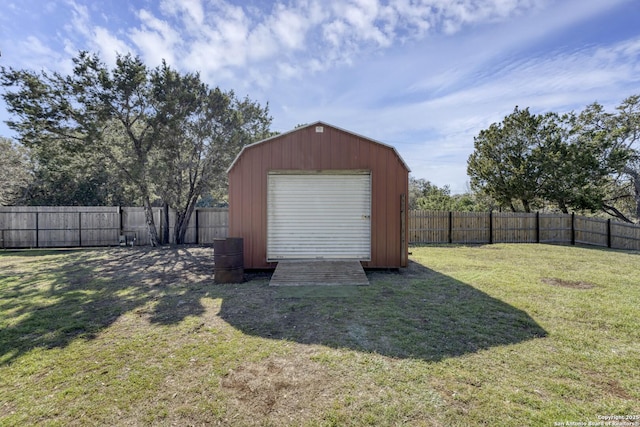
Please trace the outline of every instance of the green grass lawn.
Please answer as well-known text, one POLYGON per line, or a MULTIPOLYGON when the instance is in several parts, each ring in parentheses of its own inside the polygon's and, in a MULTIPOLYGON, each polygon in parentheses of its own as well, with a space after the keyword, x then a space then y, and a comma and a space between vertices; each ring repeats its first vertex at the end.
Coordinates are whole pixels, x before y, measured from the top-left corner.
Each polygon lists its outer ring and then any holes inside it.
POLYGON ((403 271, 368 271, 370 286, 335 288, 269 288, 267 274, 250 274, 245 284, 217 285, 212 282, 212 254, 210 248, 123 248, 74 251, 32 251, 0 252, 0 425, 243 425, 376 426, 571 425, 606 422, 605 417, 626 417, 640 426, 640 253, 549 245, 504 245, 412 247, 411 266, 403 271))

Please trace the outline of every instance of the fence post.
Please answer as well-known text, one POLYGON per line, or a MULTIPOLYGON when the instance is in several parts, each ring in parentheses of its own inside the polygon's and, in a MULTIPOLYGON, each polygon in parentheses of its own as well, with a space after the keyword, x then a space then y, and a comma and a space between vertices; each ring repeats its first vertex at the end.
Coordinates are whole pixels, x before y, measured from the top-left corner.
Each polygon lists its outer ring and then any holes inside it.
POLYGON ((537 210, 535 218, 536 222, 536 243, 540 243, 540 222, 539 213, 537 210))
POLYGON ((610 248, 612 247, 612 243, 611 228, 611 218, 607 219, 607 247, 610 248))
POLYGON ((117 208, 118 210, 119 222, 118 226, 119 230, 119 234, 121 235, 123 230, 123 211, 121 206, 118 206, 117 208))
POLYGON ((494 243, 493 232, 493 213, 491 209, 489 212, 489 244, 493 244, 494 243))
POLYGON ((195 212, 195 244, 199 244, 199 211, 196 207, 195 212))
POLYGON ((36 237, 36 248, 39 248, 39 213, 37 210, 35 213, 35 219, 36 237))
POLYGON ((453 219, 453 212, 451 211, 449 211, 449 215, 448 232, 448 241, 451 245, 452 241, 452 233, 453 223, 452 225, 453 219))
POLYGON ((571 214, 571 245, 575 245, 575 214, 573 211, 571 214))
POLYGON ((80 210, 78 213, 78 232, 79 246, 82 247, 82 230, 81 225, 82 217, 82 213, 80 210))

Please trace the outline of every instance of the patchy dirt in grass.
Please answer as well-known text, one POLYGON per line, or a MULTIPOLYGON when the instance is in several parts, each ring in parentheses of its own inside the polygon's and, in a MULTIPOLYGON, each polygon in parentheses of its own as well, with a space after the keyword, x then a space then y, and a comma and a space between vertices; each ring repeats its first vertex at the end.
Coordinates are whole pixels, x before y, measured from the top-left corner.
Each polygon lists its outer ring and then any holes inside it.
POLYGON ((544 278, 540 280, 546 284, 553 286, 563 287, 568 288, 585 290, 595 288, 595 285, 591 283, 582 281, 573 281, 565 280, 557 278, 544 278))
POLYGON ((228 392, 231 398, 228 404, 228 417, 246 422, 257 416, 268 424, 273 422, 286 424, 294 419, 299 422, 313 418, 314 414, 331 400, 340 386, 341 381, 330 374, 328 368, 314 361, 304 350, 286 357, 269 357, 261 361, 242 364, 238 368, 230 370, 221 380, 221 387, 228 392))

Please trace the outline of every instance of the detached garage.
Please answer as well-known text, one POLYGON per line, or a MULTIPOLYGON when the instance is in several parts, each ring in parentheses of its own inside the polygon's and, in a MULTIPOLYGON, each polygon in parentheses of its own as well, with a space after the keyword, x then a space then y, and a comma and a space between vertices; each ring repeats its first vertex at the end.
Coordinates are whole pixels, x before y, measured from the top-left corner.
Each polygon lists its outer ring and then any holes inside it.
POLYGON ((359 260, 364 267, 377 268, 406 267, 408 254, 407 223, 408 167, 393 147, 321 122, 317 122, 244 147, 229 168, 229 235, 244 238, 244 267, 250 269, 273 268, 282 260, 327 259, 359 260))

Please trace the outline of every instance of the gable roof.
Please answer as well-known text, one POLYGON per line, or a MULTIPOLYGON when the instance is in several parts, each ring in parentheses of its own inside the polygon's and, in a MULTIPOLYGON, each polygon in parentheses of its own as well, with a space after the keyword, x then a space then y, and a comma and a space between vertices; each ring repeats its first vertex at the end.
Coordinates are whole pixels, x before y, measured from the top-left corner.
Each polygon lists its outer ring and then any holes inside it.
POLYGON ((240 151, 226 171, 228 173, 231 171, 239 159, 243 154, 245 150, 270 141, 301 130, 306 128, 318 126, 326 126, 352 135, 386 147, 392 150, 406 170, 410 173, 410 169, 404 160, 393 146, 381 142, 338 127, 321 121, 318 121, 313 123, 298 127, 289 131, 246 145, 240 151))

